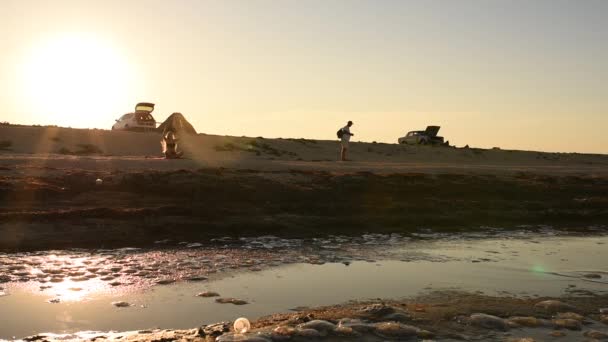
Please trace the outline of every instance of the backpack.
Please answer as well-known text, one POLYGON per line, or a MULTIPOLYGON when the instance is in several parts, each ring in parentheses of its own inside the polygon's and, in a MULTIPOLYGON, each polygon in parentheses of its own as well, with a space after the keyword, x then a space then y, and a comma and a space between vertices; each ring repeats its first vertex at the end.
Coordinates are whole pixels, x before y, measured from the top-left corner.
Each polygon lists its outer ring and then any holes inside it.
POLYGON ((343 139, 342 138, 344 134, 344 132, 342 128, 338 130, 337 132, 337 136, 339 139, 343 139))

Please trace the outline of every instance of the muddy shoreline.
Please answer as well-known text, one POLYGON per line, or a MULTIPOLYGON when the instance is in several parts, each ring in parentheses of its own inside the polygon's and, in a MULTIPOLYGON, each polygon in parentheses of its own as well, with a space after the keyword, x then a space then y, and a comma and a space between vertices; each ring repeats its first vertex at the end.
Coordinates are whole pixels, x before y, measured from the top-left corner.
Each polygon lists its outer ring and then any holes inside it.
POLYGON ((608 177, 554 176, 520 173, 509 175, 475 175, 406 173, 382 175, 369 172, 339 173, 296 170, 284 171, 263 171, 217 168, 199 170, 108 172, 75 171, 26 176, 11 174, 0 176, 0 250, 9 251, 66 248, 110 248, 130 246, 151 246, 156 240, 203 241, 220 236, 255 236, 271 234, 283 237, 308 237, 335 234, 355 235, 367 232, 405 234, 423 230, 459 232, 492 227, 512 229, 522 225, 548 225, 561 229, 581 231, 608 222, 608 177), (102 179, 103 185, 96 185, 96 178, 102 179))
POLYGON ((316 308, 300 308, 295 312, 269 315, 252 322, 250 331, 245 334, 235 334, 231 322, 212 324, 186 330, 158 329, 113 333, 93 332, 65 335, 43 334, 27 337, 25 341, 57 341, 66 339, 88 341, 120 340, 127 341, 280 341, 288 340, 297 341, 394 341, 404 340, 471 341, 510 341, 514 342, 551 341, 557 338, 564 341, 595 341, 607 339, 608 317, 608 296, 593 295, 580 297, 538 298, 496 297, 473 293, 445 291, 426 293, 416 298, 397 300, 378 300, 356 302, 316 308))

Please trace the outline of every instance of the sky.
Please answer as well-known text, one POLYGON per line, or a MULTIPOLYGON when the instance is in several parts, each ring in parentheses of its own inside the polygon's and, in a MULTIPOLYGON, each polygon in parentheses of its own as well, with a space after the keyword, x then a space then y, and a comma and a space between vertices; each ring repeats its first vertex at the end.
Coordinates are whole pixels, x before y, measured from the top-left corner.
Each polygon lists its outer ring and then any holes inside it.
POLYGON ((156 102, 155 118, 160 122, 173 112, 181 112, 200 132, 222 135, 335 139, 335 132, 349 120, 354 121, 355 141, 394 142, 409 131, 425 129, 426 125, 441 125, 441 135, 458 146, 569 152, 608 153, 608 1, 602 0, 442 0, 399 1, 381 0, 224 0, 216 1, 194 0, 0 0, 0 121, 24 124, 48 124, 73 127, 108 128, 123 114, 131 111, 138 101, 156 102))

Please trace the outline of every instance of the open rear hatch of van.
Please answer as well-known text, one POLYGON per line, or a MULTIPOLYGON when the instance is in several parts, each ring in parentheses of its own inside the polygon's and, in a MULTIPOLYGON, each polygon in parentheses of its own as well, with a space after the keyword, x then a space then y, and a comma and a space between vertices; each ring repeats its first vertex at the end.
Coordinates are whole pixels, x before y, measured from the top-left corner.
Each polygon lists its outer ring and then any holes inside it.
POLYGON ((135 107, 135 117, 139 125, 148 126, 152 128, 156 128, 156 122, 154 118, 151 113, 153 112, 155 104, 151 103, 147 103, 143 102, 144 103, 138 103, 135 107))

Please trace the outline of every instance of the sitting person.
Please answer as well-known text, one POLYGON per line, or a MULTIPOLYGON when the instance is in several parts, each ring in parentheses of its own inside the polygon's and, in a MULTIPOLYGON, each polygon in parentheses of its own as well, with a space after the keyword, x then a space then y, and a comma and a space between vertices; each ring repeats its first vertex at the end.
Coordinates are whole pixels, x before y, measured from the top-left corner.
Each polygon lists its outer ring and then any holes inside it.
POLYGON ((183 152, 177 150, 177 143, 178 139, 175 134, 172 130, 168 130, 163 133, 163 139, 161 142, 165 156, 166 159, 176 159, 180 158, 183 154, 183 152))

